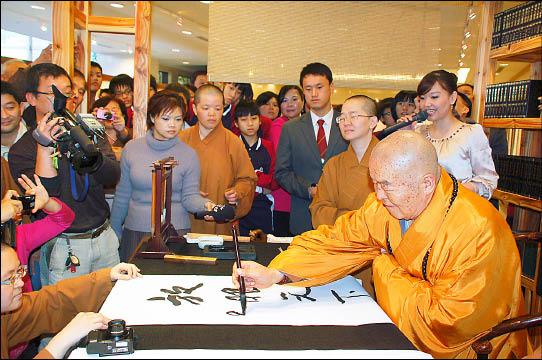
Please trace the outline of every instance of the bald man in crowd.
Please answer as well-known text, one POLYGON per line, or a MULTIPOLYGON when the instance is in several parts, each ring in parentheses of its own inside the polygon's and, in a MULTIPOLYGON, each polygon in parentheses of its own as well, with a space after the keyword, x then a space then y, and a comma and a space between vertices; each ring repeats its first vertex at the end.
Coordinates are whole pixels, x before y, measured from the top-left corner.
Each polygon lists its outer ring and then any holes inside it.
MULTIPOLYGON (((193 109, 199 121, 195 125, 183 131, 179 135, 180 139, 194 149, 198 155, 201 169, 200 188, 201 194, 217 204, 223 204, 228 203, 235 206, 235 217, 238 219, 248 214, 251 208, 256 185, 258 179, 244 145, 238 137, 224 127, 222 123, 222 118, 224 103, 223 92, 217 87, 210 84, 204 84, 196 91, 193 109)), ((192 231, 198 233, 231 235, 231 224, 220 224, 207 220, 198 220, 191 218, 192 231)))
POLYGON ((12 59, 5 61, 1 66, 1 80, 4 81, 9 82, 12 76, 20 69, 24 70, 28 68, 29 66, 28 64, 21 60, 17 59, 12 59))
MULTIPOLYGON (((233 269, 232 280, 238 288, 238 275, 244 276, 247 290, 292 282, 296 286, 310 287, 325 284, 341 278, 373 261, 374 284, 378 303, 392 320, 417 348, 437 358, 472 358, 476 356, 470 346, 475 336, 505 320, 524 315, 524 304, 520 286, 520 263, 518 250, 508 224, 488 201, 468 190, 439 166, 435 150, 431 143, 422 136, 411 131, 398 131, 376 145, 370 157, 369 168, 375 190, 360 209, 349 212, 339 217, 333 226, 324 225, 294 238, 288 249, 279 255, 266 267, 254 262, 242 262, 242 269, 233 269)), ((519 331, 492 339, 493 351, 490 358, 524 357, 529 347, 526 331, 519 331)))

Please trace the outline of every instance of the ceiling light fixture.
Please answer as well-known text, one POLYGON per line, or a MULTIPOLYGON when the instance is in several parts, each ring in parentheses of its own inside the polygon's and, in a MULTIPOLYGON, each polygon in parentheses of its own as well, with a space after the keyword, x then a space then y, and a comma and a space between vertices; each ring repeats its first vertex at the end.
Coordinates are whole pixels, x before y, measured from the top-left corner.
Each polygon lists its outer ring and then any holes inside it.
POLYGON ((41 25, 40 27, 41 31, 46 32, 47 31, 47 27, 45 25, 41 25))
POLYGON ((191 31, 183 30, 182 33, 186 35, 192 35, 192 32, 191 31))
POLYGON ((179 16, 177 19, 176 24, 180 27, 184 26, 183 25, 183 21, 182 17, 179 16))
POLYGON ((115 3, 110 3, 110 6, 116 8, 124 8, 124 5, 123 4, 115 3))
POLYGON ((186 65, 191 64, 187 61, 183 61, 182 64, 186 65))
POLYGON ((130 54, 134 53, 133 52, 133 51, 130 47, 127 52, 130 54))
POLYGON ((470 31, 467 31, 465 34, 465 38, 469 38, 471 35, 470 31))
POLYGON ((211 1, 200 1, 200 3, 205 4, 209 4, 213 2, 211 1))
POLYGON ((97 45, 97 41, 95 40, 91 40, 91 44, 93 45, 97 45))
POLYGON ((461 53, 460 56, 462 60, 465 56, 465 53, 461 53))
POLYGON ((41 6, 35 5, 34 5, 29 6, 33 9, 40 10, 45 10, 45 8, 41 6))
POLYGON ((180 51, 180 49, 174 48, 170 50, 173 52, 179 53, 180 51))

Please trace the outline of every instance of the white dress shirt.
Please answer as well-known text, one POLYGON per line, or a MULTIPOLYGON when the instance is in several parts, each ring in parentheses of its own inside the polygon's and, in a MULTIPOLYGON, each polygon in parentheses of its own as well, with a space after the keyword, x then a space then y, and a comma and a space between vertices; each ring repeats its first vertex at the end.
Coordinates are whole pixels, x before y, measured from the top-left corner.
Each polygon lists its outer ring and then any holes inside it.
POLYGON ((331 127, 334 121, 333 116, 334 112, 332 107, 331 109, 327 114, 322 117, 321 117, 310 111, 311 118, 313 125, 315 135, 315 139, 317 139, 318 130, 319 130, 318 120, 322 119, 325 121, 324 122, 323 126, 326 138, 326 144, 330 145, 329 144, 330 135, 331 127))

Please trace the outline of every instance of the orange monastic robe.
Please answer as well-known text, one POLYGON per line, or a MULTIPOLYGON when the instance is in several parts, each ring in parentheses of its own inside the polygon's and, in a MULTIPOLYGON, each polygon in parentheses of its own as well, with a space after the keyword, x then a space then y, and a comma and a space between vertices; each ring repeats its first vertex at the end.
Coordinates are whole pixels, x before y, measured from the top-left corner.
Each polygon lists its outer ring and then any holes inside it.
MULTIPOLYGON (((44 286, 41 290, 22 294, 21 307, 16 310, 1 315, 1 359, 9 358, 8 348, 20 343, 28 341, 43 334, 56 333, 63 329, 79 312, 97 312, 109 294, 113 286, 110 275, 111 269, 107 268, 75 278, 61 281, 54 285, 44 286)), ((45 349, 39 352, 35 358, 52 358, 51 354, 45 349)))
MULTIPOLYGON (((238 205, 236 209, 236 218, 243 217, 250 211, 255 191, 257 177, 247 152, 241 140, 230 131, 224 128, 221 123, 202 140, 199 138, 199 123, 194 126, 181 132, 180 139, 193 148, 198 154, 201 169, 200 190, 208 194, 206 197, 217 204, 227 204, 224 193, 227 189, 235 187, 238 195, 238 205)), ((198 233, 218 234, 231 235, 231 224, 219 224, 202 220, 197 220, 191 215, 192 231, 198 233)))
MULTIPOLYGON (((269 267, 306 279, 295 284, 302 286, 315 286, 336 280, 372 261, 374 282, 378 303, 405 335, 421 350, 439 358, 473 358, 476 354, 469 348, 475 336, 506 319, 524 315, 524 305, 520 285, 521 271, 519 253, 509 226, 489 202, 460 184, 457 197, 447 212, 453 189, 452 179, 442 169, 441 178, 429 205, 402 236, 399 220, 395 219, 376 198, 374 193, 370 195, 362 208, 339 217, 334 226, 323 225, 314 230, 295 237, 290 247, 273 260, 269 267), (427 280, 422 276, 422 261, 428 251, 427 280), (387 253, 387 237, 391 246, 393 255, 387 253)), ((504 335, 493 340, 491 357, 526 356, 528 343, 526 330, 504 335)))
POLYGON ((333 224, 338 217, 349 211, 356 210, 360 208, 364 203, 368 195, 375 190, 370 176, 368 165, 370 156, 374 147, 379 141, 373 136, 360 162, 358 161, 357 156, 350 144, 347 150, 329 159, 324 167, 322 175, 318 183, 317 192, 310 205, 311 218, 314 229, 323 224, 333 224))

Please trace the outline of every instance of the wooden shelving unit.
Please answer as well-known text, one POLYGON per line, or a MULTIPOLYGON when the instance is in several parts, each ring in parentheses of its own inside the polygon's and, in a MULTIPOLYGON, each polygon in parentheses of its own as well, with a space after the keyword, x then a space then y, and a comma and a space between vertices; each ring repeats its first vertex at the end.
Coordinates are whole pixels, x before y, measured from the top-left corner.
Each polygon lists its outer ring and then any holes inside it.
MULTIPOLYGON (((510 138, 516 139, 511 143, 510 154, 525 156, 542 157, 542 118, 484 118, 486 85, 495 83, 495 71, 499 61, 513 62, 527 62, 531 64, 531 70, 530 79, 542 79, 542 36, 538 36, 513 43, 491 50, 491 45, 494 17, 503 7, 503 2, 488 1, 483 2, 481 28, 480 26, 475 82, 475 93, 479 94, 476 115, 479 123, 486 127, 497 128, 506 128, 508 132, 512 132, 510 138)), ((513 231, 542 231, 542 200, 520 195, 497 189, 493 194, 493 198, 499 200, 499 211, 505 218, 510 219, 513 231)), ((536 275, 533 281, 522 272, 522 286, 525 292, 528 313, 535 314, 541 311, 541 297, 536 294, 536 275)), ((539 347, 542 341, 542 337, 539 331, 530 333, 534 346, 539 347)), ((540 256, 542 244, 538 243, 536 256, 540 256)), ((522 258, 522 266, 526 266, 523 262, 526 258, 522 258)), ((536 263, 537 272, 540 265, 536 263)))
POLYGON ((542 129, 542 118, 484 118, 483 121, 483 126, 493 128, 499 128, 522 129, 527 129, 538 130, 542 129))
POLYGON ((496 49, 491 50, 490 55, 490 59, 494 61, 506 61, 527 62, 531 63, 541 61, 542 55, 542 36, 538 36, 509 44, 496 49))

